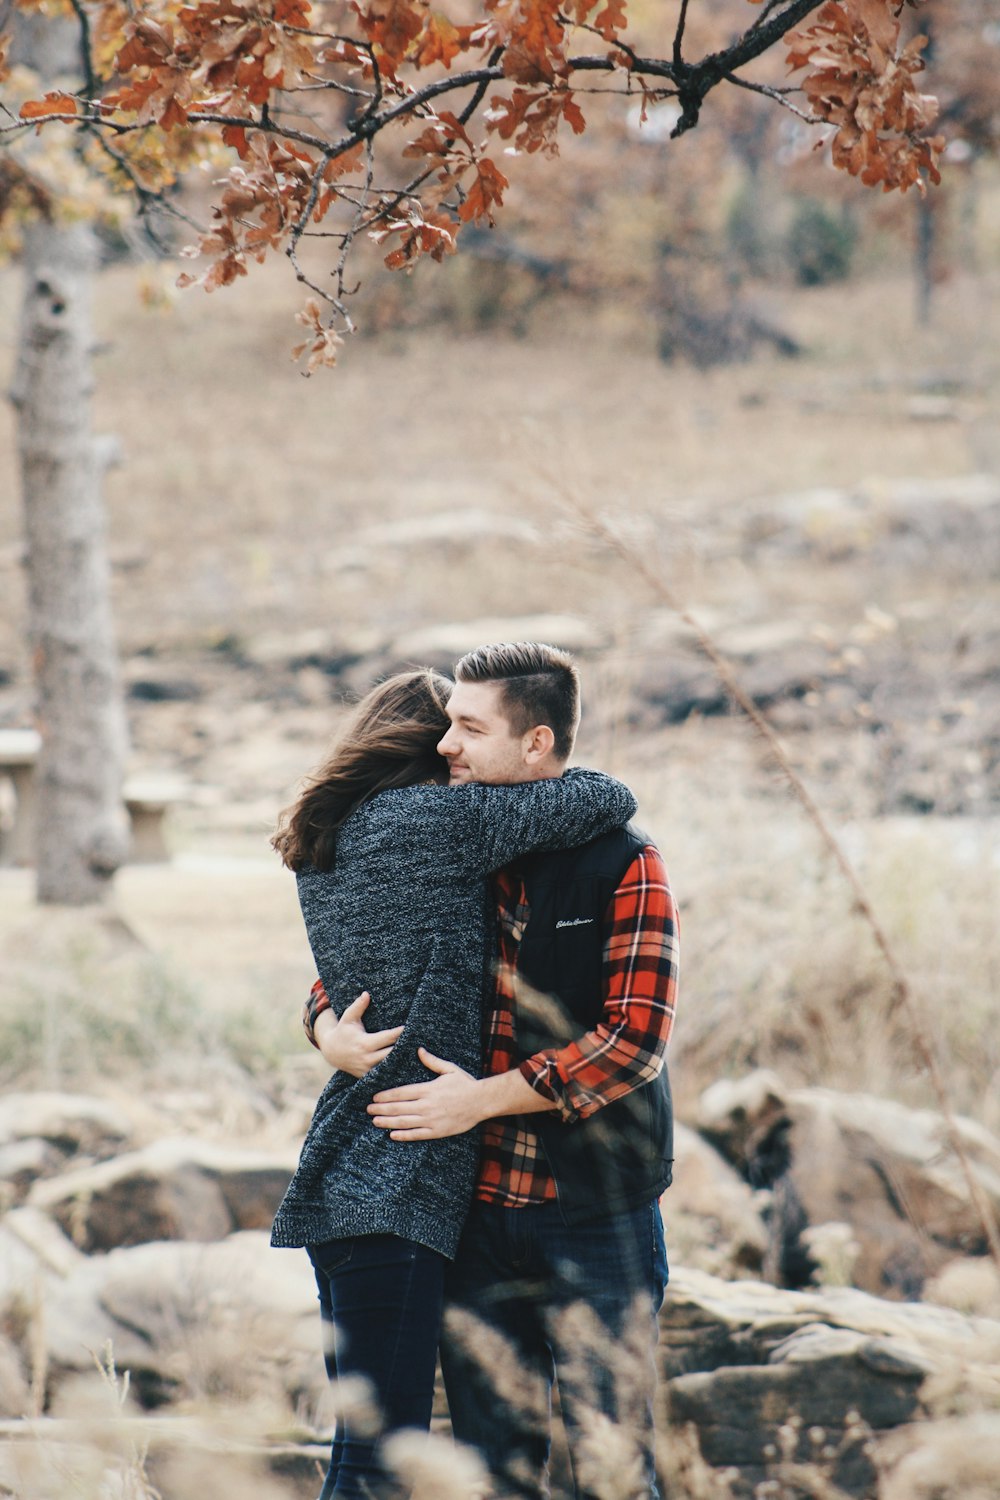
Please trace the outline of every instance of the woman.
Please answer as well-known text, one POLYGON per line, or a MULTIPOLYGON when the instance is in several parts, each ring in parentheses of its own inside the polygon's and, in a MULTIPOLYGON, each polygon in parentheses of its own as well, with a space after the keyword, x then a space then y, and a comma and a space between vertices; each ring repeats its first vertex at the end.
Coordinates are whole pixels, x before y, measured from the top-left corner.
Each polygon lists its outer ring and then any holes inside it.
POLYGON ((332 1379, 361 1374, 372 1385, 379 1412, 377 1427, 349 1415, 340 1417, 322 1497, 393 1494, 392 1483, 379 1461, 378 1438, 401 1428, 429 1427, 446 1258, 453 1257, 470 1198, 478 1155, 475 1134, 423 1142, 397 1143, 371 1123, 366 1107, 377 1090, 430 1077, 416 1055, 419 1046, 477 1075, 481 1065, 481 1005, 492 962, 493 910, 486 875, 530 850, 580 844, 631 818, 636 805, 627 787, 594 771, 570 770, 560 777, 514 785, 448 784, 436 746, 448 728, 449 680, 427 669, 395 675, 369 693, 329 758, 285 817, 273 843, 297 876, 299 896, 320 979, 338 1017, 362 990, 371 995, 367 1026, 399 1038, 363 1079, 335 1071, 319 1098, 297 1169, 273 1224, 272 1245, 306 1247, 314 1266, 330 1350, 326 1364, 332 1379))

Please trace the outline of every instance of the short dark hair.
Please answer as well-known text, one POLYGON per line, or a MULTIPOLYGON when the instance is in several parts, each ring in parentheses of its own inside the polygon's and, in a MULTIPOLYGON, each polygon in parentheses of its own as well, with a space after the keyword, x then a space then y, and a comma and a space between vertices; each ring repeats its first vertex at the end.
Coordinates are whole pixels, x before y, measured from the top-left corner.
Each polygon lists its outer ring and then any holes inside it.
POLYGON ((580 691, 578 671, 571 655, 562 649, 544 643, 518 642, 482 646, 468 653, 456 663, 455 676, 457 682, 497 682, 502 686, 501 702, 515 734, 523 734, 538 725, 547 725, 553 731, 555 756, 566 761, 572 752, 580 713, 580 691))

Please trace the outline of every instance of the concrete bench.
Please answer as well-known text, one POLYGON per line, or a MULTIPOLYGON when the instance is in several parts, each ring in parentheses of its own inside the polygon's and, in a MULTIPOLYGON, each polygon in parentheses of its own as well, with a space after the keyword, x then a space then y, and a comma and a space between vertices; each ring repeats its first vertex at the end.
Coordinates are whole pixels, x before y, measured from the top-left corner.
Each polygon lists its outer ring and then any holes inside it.
POLYGON ((165 836, 165 820, 170 807, 184 800, 185 791, 176 778, 144 776, 126 779, 123 795, 131 826, 131 844, 128 863, 157 863, 169 860, 170 852, 165 836))
POLYGON ((12 784, 15 801, 12 821, 5 830, 0 830, 0 864, 29 864, 34 858, 36 805, 35 788, 35 766, 41 743, 41 735, 34 728, 0 730, 0 777, 7 777, 12 784))
MULTIPOLYGON (((0 865, 30 865, 34 863, 37 809, 36 765, 42 738, 34 729, 0 729, 0 779, 6 777, 12 784, 14 796, 13 815, 5 829, 0 826, 0 865)), ((169 808, 184 799, 185 789, 177 777, 144 775, 126 779, 123 795, 131 826, 130 863, 154 863, 168 860, 170 855, 165 836, 165 820, 169 808)))

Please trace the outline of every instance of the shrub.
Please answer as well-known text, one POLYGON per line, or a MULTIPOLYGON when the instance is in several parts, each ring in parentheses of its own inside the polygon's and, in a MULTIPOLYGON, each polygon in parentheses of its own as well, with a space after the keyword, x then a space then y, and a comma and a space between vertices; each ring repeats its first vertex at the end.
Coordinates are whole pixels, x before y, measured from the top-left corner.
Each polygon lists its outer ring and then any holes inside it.
POLYGON ((805 286, 819 286, 846 279, 850 272, 856 240, 856 232, 852 223, 843 213, 836 212, 814 199, 803 199, 796 208, 789 227, 786 243, 787 259, 797 282, 805 286))

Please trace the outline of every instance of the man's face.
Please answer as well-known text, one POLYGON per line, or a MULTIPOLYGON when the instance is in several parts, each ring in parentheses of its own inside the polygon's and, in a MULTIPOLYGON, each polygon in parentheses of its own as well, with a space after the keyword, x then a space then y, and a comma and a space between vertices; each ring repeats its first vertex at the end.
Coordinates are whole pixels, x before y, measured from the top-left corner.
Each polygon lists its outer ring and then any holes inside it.
POLYGON ((531 734, 515 736, 501 703, 502 685, 494 682, 466 683, 457 681, 450 695, 446 710, 452 724, 438 744, 438 751, 450 765, 450 784, 473 782, 492 784, 513 784, 552 774, 551 770, 540 771, 536 758, 530 754, 531 734))

